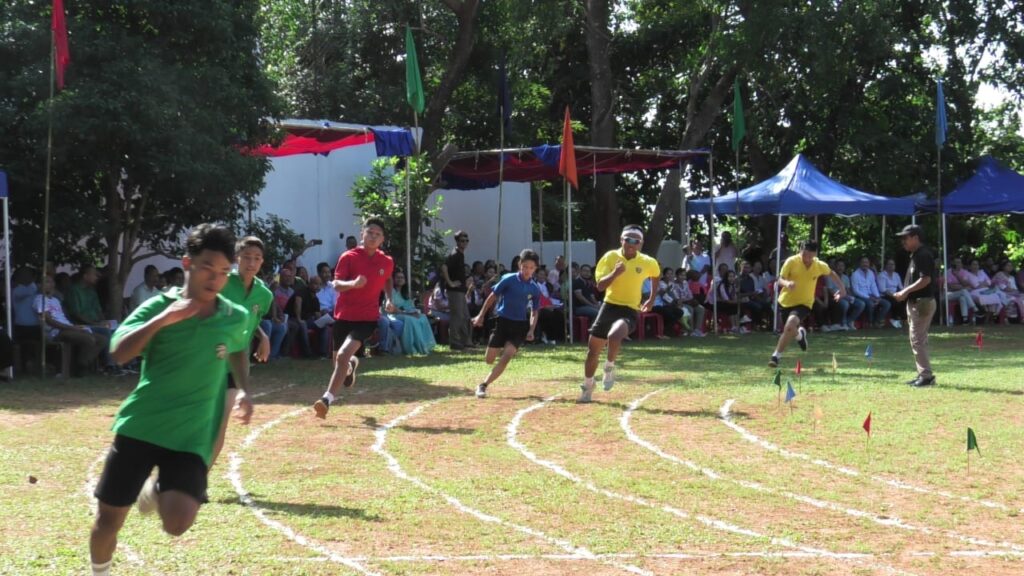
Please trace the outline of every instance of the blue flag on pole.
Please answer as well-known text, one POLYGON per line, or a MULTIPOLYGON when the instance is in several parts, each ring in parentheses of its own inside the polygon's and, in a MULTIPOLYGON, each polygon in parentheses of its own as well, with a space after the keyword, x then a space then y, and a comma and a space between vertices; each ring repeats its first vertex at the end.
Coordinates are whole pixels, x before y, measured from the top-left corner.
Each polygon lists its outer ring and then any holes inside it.
POLYGON ((795 398, 796 394, 795 390, 793 389, 791 381, 787 381, 787 389, 786 393, 785 402, 788 403, 794 398, 795 398))
POLYGON ((937 79, 937 103, 935 127, 936 128, 935 137, 935 142, 937 147, 941 148, 946 140, 947 121, 946 116, 944 96, 942 84, 942 79, 937 79))
POLYGON ((868 344, 866 348, 865 353, 865 357, 869 359, 873 359, 873 349, 871 344, 868 344))

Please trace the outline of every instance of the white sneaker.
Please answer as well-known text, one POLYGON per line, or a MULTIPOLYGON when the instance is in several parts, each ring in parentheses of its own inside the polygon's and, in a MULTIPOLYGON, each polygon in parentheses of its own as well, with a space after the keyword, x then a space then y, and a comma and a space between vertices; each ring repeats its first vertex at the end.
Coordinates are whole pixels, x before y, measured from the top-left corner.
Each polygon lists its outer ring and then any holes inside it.
POLYGON ((857 331, 856 325, 853 323, 849 323, 848 325, 847 323, 846 330, 849 331, 857 331))
POLYGON ((156 484, 157 476, 151 475, 146 481, 137 499, 137 508, 139 513, 143 515, 147 515, 153 512, 157 507, 157 497, 156 484))
POLYGON ((821 332, 825 333, 832 332, 833 330, 832 326, 826 324, 821 326, 821 332))
POLYGON ((691 334, 692 337, 704 337, 705 335, 702 331, 698 329, 699 330, 694 330, 691 334))
POLYGON ((748 323, 752 322, 752 320, 748 315, 744 315, 740 320, 739 323, 741 324, 748 323))
POLYGON ((588 385, 584 384, 580 386, 582 391, 578 403, 588 403, 592 402, 592 393, 594 389, 594 386, 586 387, 588 385))
POLYGON ((806 330, 801 326, 798 330, 797 342, 802 351, 806 351, 808 342, 806 330))
POLYGON ((488 385, 484 383, 480 383, 476 389, 475 394, 476 398, 487 398, 487 389, 488 385))
POLYGON ((613 366, 611 367, 605 366, 604 371, 603 383, 603 387, 605 391, 609 391, 613 388, 615 381, 615 367, 613 366))

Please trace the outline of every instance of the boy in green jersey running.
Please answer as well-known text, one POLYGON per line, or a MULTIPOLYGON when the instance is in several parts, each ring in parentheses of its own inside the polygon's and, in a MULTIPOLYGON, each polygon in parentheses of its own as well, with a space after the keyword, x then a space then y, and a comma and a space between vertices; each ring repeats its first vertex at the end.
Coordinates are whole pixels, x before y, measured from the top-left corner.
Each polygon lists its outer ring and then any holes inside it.
POLYGON ((247 342, 243 341, 248 323, 248 312, 219 295, 228 279, 235 253, 235 235, 222 225, 202 224, 193 229, 188 237, 182 265, 186 273, 185 287, 148 300, 128 317, 111 338, 111 355, 119 364, 141 355, 143 362, 138 385, 120 407, 112 429, 116 434, 95 492, 99 505, 89 541, 93 575, 108 576, 119 532, 135 499, 150 501, 159 512, 165 532, 179 536, 191 527, 201 504, 206 501, 207 475, 223 412, 225 380, 229 363, 239 388, 237 406, 241 420, 248 423, 254 409, 245 391, 247 382, 247 342), (159 468, 159 477, 146 498, 138 498, 154 466, 159 468))
MULTIPOLYGON (((250 312, 243 336, 247 351, 254 337, 259 337, 259 346, 254 356, 257 361, 266 363, 271 349, 269 337, 259 326, 260 319, 269 311, 273 295, 264 282, 257 277, 264 261, 264 244, 259 238, 250 236, 240 239, 235 246, 238 270, 230 274, 220 295, 250 312)), ((227 386, 223 414, 218 435, 214 447, 211 464, 215 463, 222 448, 230 413, 235 405, 238 389, 237 384, 229 371, 227 378, 227 386)), ((248 373, 250 363, 246 362, 246 369, 248 373)))

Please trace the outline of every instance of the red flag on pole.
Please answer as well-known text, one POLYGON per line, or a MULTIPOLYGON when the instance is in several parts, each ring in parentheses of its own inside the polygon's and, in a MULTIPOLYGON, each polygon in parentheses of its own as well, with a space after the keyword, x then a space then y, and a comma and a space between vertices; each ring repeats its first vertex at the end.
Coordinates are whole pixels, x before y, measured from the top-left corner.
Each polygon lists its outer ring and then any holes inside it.
POLYGON ((980 352, 983 346, 983 333, 982 331, 978 331, 976 335, 976 346, 980 352))
POLYGON ((562 139, 559 163, 559 174, 563 176, 574 188, 579 189, 576 165, 576 161, 570 117, 569 107, 566 105, 564 120, 562 139))
POLYGON ((68 45, 68 40, 63 0, 54 0, 52 10, 52 22, 51 26, 55 50, 55 69, 56 85, 57 89, 63 89, 64 85, 64 73, 70 61, 70 55, 68 45))
POLYGON ((801 360, 797 359, 795 370, 795 375, 800 376, 802 372, 802 367, 801 360))
POLYGON ((871 411, 867 416, 862 425, 863 428, 870 437, 871 431, 871 411))

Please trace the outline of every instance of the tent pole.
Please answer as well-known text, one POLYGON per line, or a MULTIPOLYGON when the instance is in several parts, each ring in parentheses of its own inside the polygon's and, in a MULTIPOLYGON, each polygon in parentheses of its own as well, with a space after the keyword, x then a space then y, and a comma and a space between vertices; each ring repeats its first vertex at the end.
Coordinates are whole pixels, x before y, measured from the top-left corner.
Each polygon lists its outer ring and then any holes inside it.
POLYGON ((815 214, 814 219, 814 241, 820 243, 819 226, 819 221, 818 216, 819 215, 815 214))
MULTIPOLYGON (((569 337, 568 344, 572 344, 574 339, 573 293, 571 288, 572 252, 572 205, 571 194, 572 190, 571 186, 567 184, 569 202, 567 206, 568 237, 569 239, 566 260, 566 267, 565 271, 561 272, 559 277, 560 283, 569 282, 569 287, 566 299, 568 301, 567 310, 568 333, 569 337), (562 277, 568 273, 568 278, 562 277)), ((597 176, 595 170, 594 181, 596 187, 596 180, 597 176)))
MULTIPOLYGON (((55 69, 56 65, 55 42, 55 34, 51 29, 50 80, 50 92, 48 102, 48 133, 46 157, 46 169, 44 189, 44 209, 43 242, 42 250, 43 260, 41 282, 45 281, 48 259, 48 240, 52 153, 53 131, 53 104, 55 85, 55 69)), ((40 367, 41 377, 45 379, 46 375, 46 336, 47 330, 45 322, 40 322, 40 354, 41 358, 40 367)), ((41 301, 45 307, 45 296, 41 301)), ((43 313, 43 309, 37 312, 43 313)), ((66 373, 65 378, 70 377, 66 373)))
POLYGON ((885 269, 885 263, 886 259, 885 255, 886 221, 886 215, 883 215, 882 218, 881 241, 881 252, 879 264, 880 269, 879 273, 885 269))
POLYGON ((539 254, 541 262, 544 262, 544 230, 543 207, 543 186, 538 186, 538 201, 539 221, 538 225, 539 235, 539 254))
POLYGON ((712 326, 714 335, 718 335, 717 308, 717 298, 716 267, 714 245, 715 232, 714 227, 714 175, 713 154, 709 156, 709 173, 710 183, 709 190, 710 200, 709 204, 710 208, 710 215, 708 224, 709 228, 709 241, 708 246, 710 255, 711 269, 709 277, 709 286, 711 290, 709 297, 713 297, 713 311, 712 326))
POLYGON ((680 205, 679 223, 680 231, 680 256, 681 260, 679 267, 683 266, 682 260, 684 252, 688 244, 688 232, 687 217, 685 193, 682 184, 682 162, 680 161, 677 168, 680 205))
POLYGON ((778 310, 779 276, 781 268, 781 261, 782 255, 781 248, 782 226, 782 217, 779 213, 777 223, 777 238, 776 263, 775 288, 772 295, 773 301, 773 332, 779 332, 778 321, 778 310))
MULTIPOLYGON (((948 262, 946 222, 946 215, 940 213, 942 232, 942 242, 943 246, 942 250, 943 256, 943 268, 941 272, 944 281, 946 277, 945 275, 948 268, 948 262)), ((945 322, 948 327, 950 324, 950 312, 949 299, 948 296, 944 298, 945 322)), ((943 296, 940 291, 938 291, 939 297, 942 298, 943 296)))
MULTIPOLYGON (((4 265, 6 297, 6 329, 9 337, 13 337, 12 314, 11 279, 10 256, 9 206, 9 200, 6 195, 2 200, 3 220, 4 256, 4 265)), ((7 368, 8 379, 13 379, 14 375, 13 366, 7 368)))
MULTIPOLYGON (((406 160, 406 268, 406 276, 412 281, 415 277, 412 268, 412 255, 413 249, 411 237, 411 184, 410 180, 411 158, 406 160)), ((418 124, 418 115, 414 110, 414 130, 413 134, 416 154, 419 155, 420 142, 418 124)), ((422 278, 422 282, 421 289, 426 290, 426 278, 422 278)))

